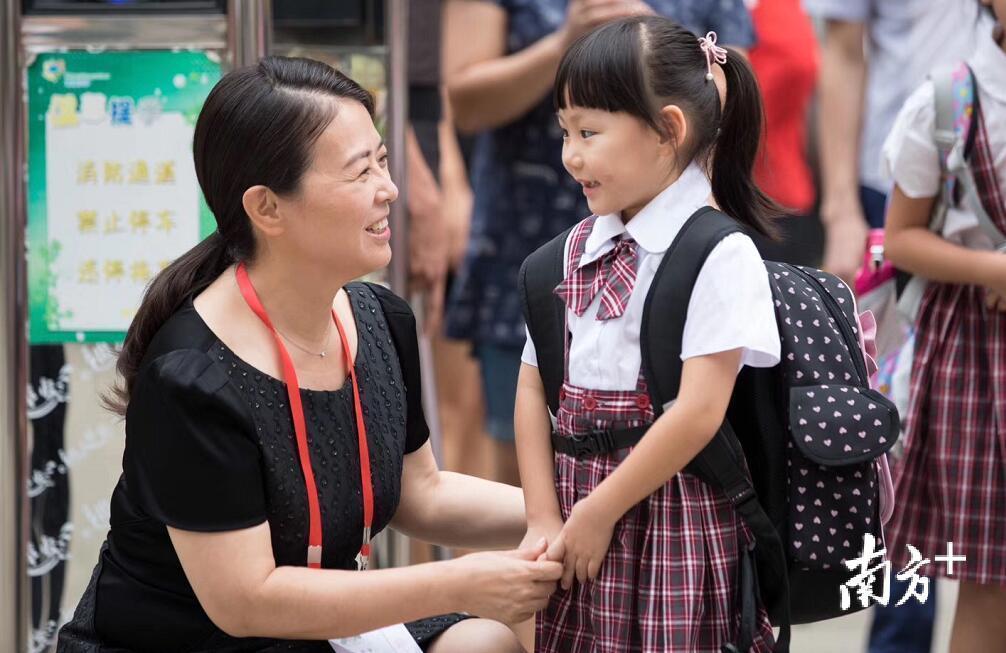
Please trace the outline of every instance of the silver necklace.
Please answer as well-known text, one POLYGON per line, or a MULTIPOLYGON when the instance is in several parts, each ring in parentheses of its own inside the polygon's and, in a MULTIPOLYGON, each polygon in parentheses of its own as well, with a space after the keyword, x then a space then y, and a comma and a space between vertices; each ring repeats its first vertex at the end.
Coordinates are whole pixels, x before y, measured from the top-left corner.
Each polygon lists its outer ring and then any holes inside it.
MULTIPOLYGON (((325 358, 327 354, 327 350, 323 350, 319 353, 306 348, 301 345, 292 339, 277 328, 276 331, 287 341, 302 351, 315 357, 325 358)), ((331 335, 331 331, 332 327, 330 322, 328 331, 326 335, 325 342, 327 343, 331 335)))

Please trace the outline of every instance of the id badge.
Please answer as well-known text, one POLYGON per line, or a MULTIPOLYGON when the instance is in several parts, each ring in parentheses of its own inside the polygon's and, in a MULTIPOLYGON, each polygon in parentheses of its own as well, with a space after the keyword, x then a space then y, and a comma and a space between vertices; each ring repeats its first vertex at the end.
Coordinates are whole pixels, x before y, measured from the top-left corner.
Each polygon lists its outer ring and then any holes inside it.
POLYGON ((350 637, 328 640, 336 653, 423 653, 403 623, 350 637))

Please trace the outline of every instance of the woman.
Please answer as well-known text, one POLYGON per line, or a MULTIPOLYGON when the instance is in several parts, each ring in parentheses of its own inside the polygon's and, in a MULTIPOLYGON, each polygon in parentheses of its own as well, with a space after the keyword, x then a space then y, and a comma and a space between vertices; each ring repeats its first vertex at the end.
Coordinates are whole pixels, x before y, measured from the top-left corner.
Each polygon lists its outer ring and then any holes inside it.
POLYGON ((544 546, 518 552, 473 554, 453 561, 359 573, 353 558, 367 560, 370 535, 390 525, 411 535, 449 545, 488 547, 516 544, 525 530, 519 490, 437 470, 421 406, 414 318, 407 304, 383 288, 349 281, 389 264, 388 208, 398 193, 388 174, 386 149, 372 122, 373 99, 353 81, 317 61, 271 57, 226 75, 210 93, 197 121, 194 138, 195 168, 203 191, 219 230, 173 263, 152 284, 130 328, 118 366, 124 380, 115 405, 127 417, 123 474, 112 497, 111 531, 90 584, 59 642, 59 651, 332 650, 326 641, 408 621, 411 635, 428 651, 520 651, 512 632, 500 623, 524 619, 544 605, 560 572, 557 565, 536 561, 544 546), (454 610, 488 618, 466 620, 454 610))

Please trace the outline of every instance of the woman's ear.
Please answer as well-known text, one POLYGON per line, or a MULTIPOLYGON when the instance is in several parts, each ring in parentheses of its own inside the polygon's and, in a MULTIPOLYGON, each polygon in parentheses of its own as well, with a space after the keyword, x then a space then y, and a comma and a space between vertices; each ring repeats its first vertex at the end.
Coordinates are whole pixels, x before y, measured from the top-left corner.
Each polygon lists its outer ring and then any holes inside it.
POLYGON ((279 210, 277 197, 267 186, 257 185, 247 189, 242 196, 243 207, 254 227, 267 236, 276 236, 283 233, 283 223, 279 210))
POLYGON ((676 152, 683 146, 688 136, 687 132, 688 126, 683 112, 679 106, 671 104, 663 107, 660 111, 660 116, 664 133, 661 142, 670 145, 672 149, 676 152))

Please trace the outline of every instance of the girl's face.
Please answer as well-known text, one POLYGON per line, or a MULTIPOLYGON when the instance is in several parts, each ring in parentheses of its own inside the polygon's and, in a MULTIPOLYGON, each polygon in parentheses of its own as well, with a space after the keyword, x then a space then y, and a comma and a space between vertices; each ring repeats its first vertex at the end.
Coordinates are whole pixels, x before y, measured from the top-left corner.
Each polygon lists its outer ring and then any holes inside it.
POLYGON ((643 121, 624 112, 611 112, 568 105, 558 113, 559 124, 563 131, 563 164, 569 174, 581 184, 590 209, 595 215, 620 214, 627 222, 677 177, 673 145, 643 121))
POLYGON ((279 198, 280 211, 290 217, 286 222, 294 250, 322 268, 335 266, 354 276, 361 276, 386 266, 391 257, 388 217, 391 204, 399 193, 388 172, 387 150, 366 109, 357 101, 340 101, 337 114, 315 143, 311 165, 304 175, 296 194, 279 198))

